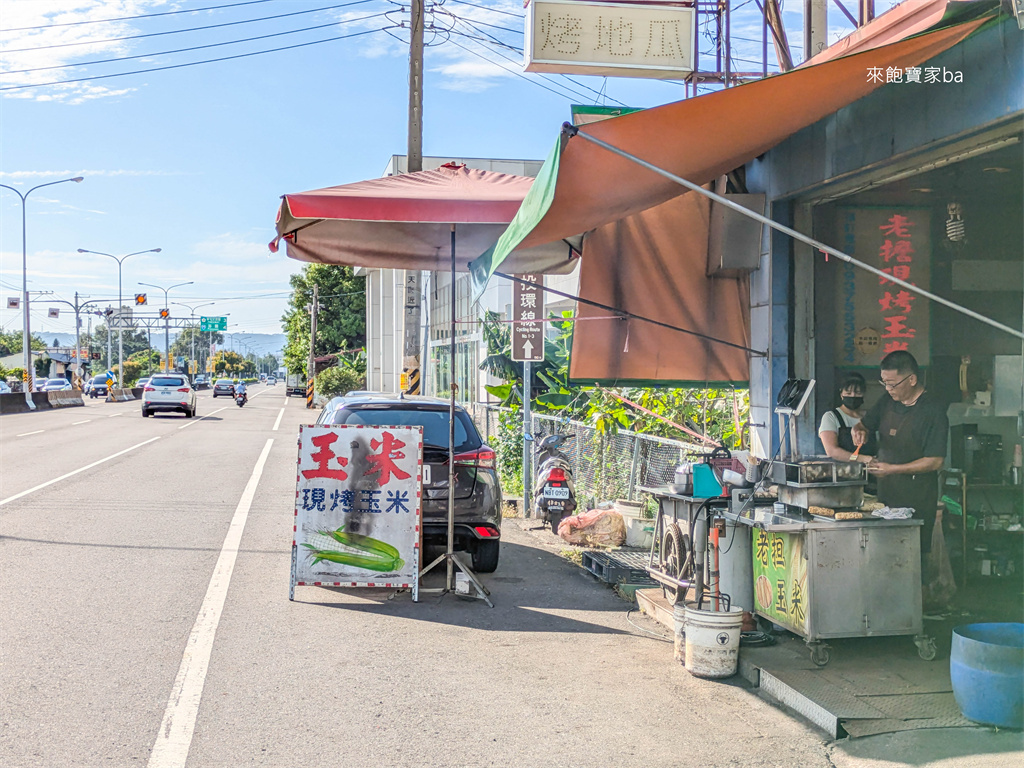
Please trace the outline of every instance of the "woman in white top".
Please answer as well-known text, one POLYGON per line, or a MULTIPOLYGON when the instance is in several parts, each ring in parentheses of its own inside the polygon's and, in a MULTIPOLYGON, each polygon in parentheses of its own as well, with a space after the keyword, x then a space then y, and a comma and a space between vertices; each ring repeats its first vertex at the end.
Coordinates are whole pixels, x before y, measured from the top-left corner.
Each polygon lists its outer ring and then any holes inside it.
MULTIPOLYGON (((833 459, 845 461, 850 460, 855 449, 852 437, 852 427, 860 422, 866 411, 863 407, 866 385, 863 377, 856 373, 849 373, 842 382, 840 393, 841 403, 839 407, 825 413, 821 420, 818 433, 827 455, 833 459)), ((875 442, 873 438, 863 446, 858 456, 859 461, 868 463, 875 454, 875 442)))

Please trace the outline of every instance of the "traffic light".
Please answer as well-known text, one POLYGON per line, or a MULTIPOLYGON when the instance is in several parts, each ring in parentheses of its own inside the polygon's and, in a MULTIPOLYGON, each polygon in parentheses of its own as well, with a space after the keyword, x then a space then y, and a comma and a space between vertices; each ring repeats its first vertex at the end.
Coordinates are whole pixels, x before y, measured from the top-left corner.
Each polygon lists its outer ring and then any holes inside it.
POLYGON ((135 294, 135 303, 137 306, 146 305, 147 303, 147 296, 145 293, 135 294))
POLYGON ((170 317, 168 308, 164 308, 160 310, 160 317, 165 319, 170 317))

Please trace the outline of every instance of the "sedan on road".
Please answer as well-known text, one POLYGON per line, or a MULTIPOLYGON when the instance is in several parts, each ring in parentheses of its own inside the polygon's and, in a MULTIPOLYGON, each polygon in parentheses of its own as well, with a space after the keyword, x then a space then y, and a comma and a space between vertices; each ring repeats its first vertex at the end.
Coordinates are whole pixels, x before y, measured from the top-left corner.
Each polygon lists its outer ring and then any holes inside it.
POLYGON ((223 395, 230 397, 234 397, 234 382, 230 379, 224 379, 216 380, 213 390, 213 398, 223 395))
POLYGON ((41 388, 41 391, 49 392, 50 391, 61 391, 72 390, 73 388, 70 382, 63 378, 48 379, 41 388))
POLYGON ((174 374, 160 374, 153 376, 143 390, 142 399, 142 416, 147 417, 156 412, 163 411, 176 411, 184 413, 186 417, 191 418, 196 414, 197 406, 197 398, 196 393, 184 375, 174 374))

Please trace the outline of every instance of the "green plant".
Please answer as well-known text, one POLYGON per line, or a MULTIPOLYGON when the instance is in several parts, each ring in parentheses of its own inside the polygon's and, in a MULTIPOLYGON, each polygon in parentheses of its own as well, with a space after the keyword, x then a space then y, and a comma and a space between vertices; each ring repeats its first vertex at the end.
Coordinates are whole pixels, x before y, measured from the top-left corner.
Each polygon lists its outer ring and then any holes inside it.
POLYGON ((500 411, 497 434, 492 437, 492 445, 496 454, 497 469, 503 492, 513 496, 521 496, 523 492, 522 463, 523 440, 522 423, 522 412, 518 408, 506 411, 500 411))
POLYGON ((315 378, 315 389, 316 393, 326 397, 333 397, 345 394, 350 391, 365 389, 365 376, 352 367, 339 365, 320 372, 315 378))

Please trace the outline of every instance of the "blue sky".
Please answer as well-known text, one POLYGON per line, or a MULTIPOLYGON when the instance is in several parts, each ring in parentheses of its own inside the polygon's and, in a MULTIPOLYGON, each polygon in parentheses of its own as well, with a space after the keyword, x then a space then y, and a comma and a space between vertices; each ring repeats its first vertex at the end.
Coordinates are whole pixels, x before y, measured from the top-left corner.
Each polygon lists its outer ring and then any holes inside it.
MULTIPOLYGON (((232 331, 278 333, 288 294, 288 277, 302 265, 267 249, 280 195, 380 176, 391 155, 406 151, 408 50, 406 40, 407 6, 376 0, 347 5, 321 0, 0 0, 0 183, 25 191, 36 185, 81 174, 86 181, 45 187, 29 195, 27 236, 29 291, 53 291, 51 298, 71 299, 75 291, 104 303, 117 299, 117 266, 111 258, 77 254, 79 248, 119 255, 161 247, 162 253, 130 257, 123 265, 123 295, 145 290, 155 310, 162 292, 137 287, 139 281, 166 286, 190 280, 195 284, 173 290, 170 299, 192 305, 215 302, 198 313, 229 314, 232 331), (231 60, 148 72, 144 70, 266 50, 358 33, 356 37, 231 60), (180 53, 162 53, 323 25, 321 29, 180 53), (76 82, 49 83, 126 72, 137 74, 76 82), (236 23, 283 14, 296 15, 249 23, 236 23)), ((451 0, 433 6, 427 22, 455 31, 427 35, 423 150, 426 155, 539 159, 546 156, 574 102, 646 107, 684 98, 681 84, 616 78, 521 75, 521 54, 484 37, 486 33, 511 48, 522 47, 523 4, 506 0, 451 0)), ((4 298, 19 295, 21 284, 21 205, 16 194, 0 188, 0 284, 4 298)), ((761 20, 750 0, 733 3, 734 57, 758 59, 761 20)), ((801 60, 802 1, 790 0, 783 7, 795 60, 801 60)), ((73 316, 48 319, 43 304, 33 308, 33 332, 73 332, 73 316)), ((850 31, 844 16, 832 5, 829 18, 831 42, 850 31)), ((21 329, 20 312, 8 309, 0 303, 3 329, 21 329)), ((878 0, 879 13, 894 3, 878 0)))

